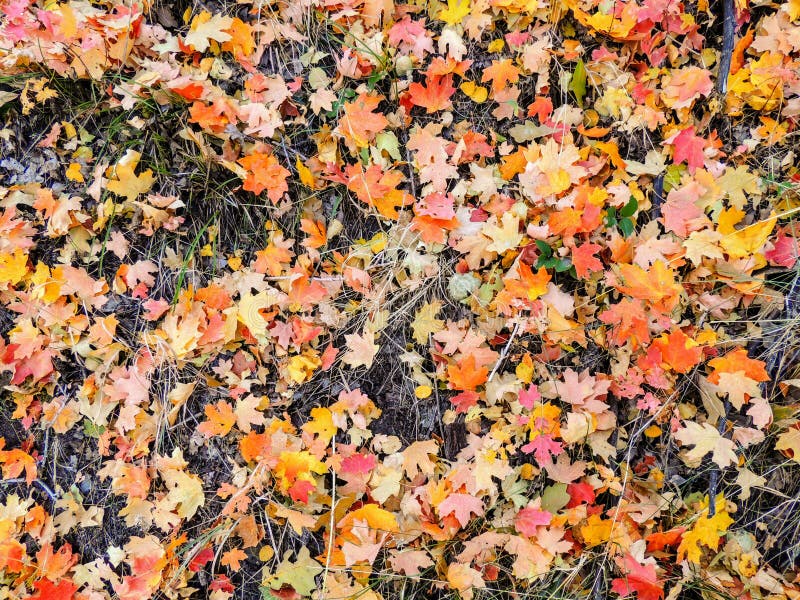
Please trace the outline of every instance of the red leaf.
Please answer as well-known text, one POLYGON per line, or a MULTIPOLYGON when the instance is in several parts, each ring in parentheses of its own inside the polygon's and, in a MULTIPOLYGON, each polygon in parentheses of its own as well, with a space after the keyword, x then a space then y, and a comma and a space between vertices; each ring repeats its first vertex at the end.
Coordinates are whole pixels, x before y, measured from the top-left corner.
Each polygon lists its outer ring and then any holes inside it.
POLYGON ((612 590, 621 596, 627 596, 634 592, 638 594, 639 600, 660 600, 664 594, 663 586, 659 584, 655 566, 651 564, 645 565, 640 564, 632 555, 628 554, 623 559, 624 570, 627 570, 627 576, 623 578, 617 578, 612 581, 612 590))
POLYGON ((692 126, 681 131, 672 141, 674 148, 673 160, 676 164, 684 161, 688 164, 690 172, 694 172, 695 169, 703 167, 705 158, 703 152, 706 140, 703 138, 695 135, 695 128, 692 126))
POLYGON ((33 587, 37 590, 35 594, 31 596, 31 600, 72 600, 78 588, 70 579, 61 579, 57 584, 52 582, 49 579, 45 578, 33 583, 33 587))

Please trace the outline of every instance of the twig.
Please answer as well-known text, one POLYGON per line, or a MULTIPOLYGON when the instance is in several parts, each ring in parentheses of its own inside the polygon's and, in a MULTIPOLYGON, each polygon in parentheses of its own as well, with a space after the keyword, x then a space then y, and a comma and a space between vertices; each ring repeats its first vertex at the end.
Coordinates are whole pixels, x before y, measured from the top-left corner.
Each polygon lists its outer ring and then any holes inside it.
MULTIPOLYGON (((713 464, 709 479, 709 517, 714 517, 716 510, 716 497, 721 469, 718 465, 713 464)), ((730 409, 730 402, 726 399, 723 403, 723 414, 720 416, 717 429, 720 435, 723 435, 727 424, 727 416, 730 409)))
POLYGON ((491 382, 496 372, 505 359, 516 336, 518 332, 519 328, 519 321, 515 325, 511 335, 509 339, 501 352, 501 354, 494 366, 488 378, 487 383, 491 382))
MULTIPOLYGON (((335 535, 335 515, 336 493, 336 471, 331 467, 332 482, 331 485, 331 506, 329 526, 329 532, 328 547, 322 580, 322 589, 323 595, 327 594, 328 589, 327 584, 327 579, 330 568, 332 555, 332 551, 335 535)), ((334 458, 336 451, 336 440, 334 435, 331 442, 332 456, 334 458)))
POLYGON ((658 219, 661 215, 661 206, 664 201, 663 195, 664 181, 664 173, 660 173, 653 182, 653 194, 651 212, 651 219, 654 220, 658 219))
MULTIPOLYGON (((55 502, 59 498, 48 485, 40 479, 33 479, 33 483, 37 485, 49 496, 51 500, 55 502)), ((13 478, 0 481, 1 484, 8 484, 27 483, 27 480, 24 478, 13 478)))
POLYGON ((719 93, 724 97, 727 92, 727 86, 731 65, 735 39, 736 21, 736 17, 734 5, 734 0, 722 0, 723 12, 723 40, 717 84, 719 93))

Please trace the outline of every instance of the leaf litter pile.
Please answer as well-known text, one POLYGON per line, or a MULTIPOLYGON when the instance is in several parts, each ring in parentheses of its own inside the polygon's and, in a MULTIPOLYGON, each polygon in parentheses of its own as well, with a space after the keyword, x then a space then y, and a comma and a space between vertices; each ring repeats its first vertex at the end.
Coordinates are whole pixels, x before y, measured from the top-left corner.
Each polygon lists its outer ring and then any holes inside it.
POLYGON ((795 165, 800 108, 800 1, 454 0, 394 4, 389 0, 309 0, 247 3, 54 0, 0 0, 0 468, 0 598, 72 599, 231 598, 299 599, 481 598, 800 599, 800 414, 798 229, 800 174, 795 165))

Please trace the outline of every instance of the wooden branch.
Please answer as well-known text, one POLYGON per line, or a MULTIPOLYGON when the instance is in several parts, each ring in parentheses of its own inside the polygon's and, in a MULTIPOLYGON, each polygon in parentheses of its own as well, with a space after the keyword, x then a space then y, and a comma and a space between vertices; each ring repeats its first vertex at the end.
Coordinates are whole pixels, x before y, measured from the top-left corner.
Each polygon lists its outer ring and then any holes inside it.
POLYGON ((727 92, 728 79, 730 72, 733 52, 735 44, 736 16, 734 4, 734 0, 722 0, 723 12, 723 41, 719 69, 717 83, 718 92, 724 97, 727 92))

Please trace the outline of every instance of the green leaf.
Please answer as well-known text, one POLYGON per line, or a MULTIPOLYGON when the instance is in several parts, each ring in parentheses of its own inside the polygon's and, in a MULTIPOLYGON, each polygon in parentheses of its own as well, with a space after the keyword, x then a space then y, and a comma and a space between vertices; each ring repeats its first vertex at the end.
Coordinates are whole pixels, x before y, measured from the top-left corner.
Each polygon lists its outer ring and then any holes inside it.
POLYGON ((638 208, 638 201, 632 196, 627 204, 619 211, 619 215, 623 217, 629 217, 633 216, 638 208))
POLYGON ((550 257, 553 251, 551 247, 545 242, 541 240, 535 240, 535 243, 542 256, 546 257, 550 257))
POLYGON ((625 217, 619 221, 618 225, 625 238, 629 237, 634 232, 635 228, 633 221, 629 218, 625 217))
POLYGON ((106 431, 106 427, 101 425, 97 425, 91 421, 87 417, 83 421, 84 434, 88 437, 94 438, 98 438, 106 431))
POLYGON ((617 215, 616 208, 612 206, 607 209, 606 220, 606 224, 608 227, 612 227, 616 226, 617 222, 617 215))
POLYGON ((578 60, 569 85, 568 87, 575 95, 579 106, 583 108, 583 101, 586 95, 586 86, 587 78, 584 64, 582 60, 578 60))
POLYGON ((541 497, 541 509, 552 513, 556 513, 568 504, 571 498, 567 491, 567 485, 563 483, 556 483, 545 488, 541 497))
POLYGON ((567 271, 573 266, 569 258, 561 258, 556 261, 554 266, 556 271, 560 273, 567 271))

